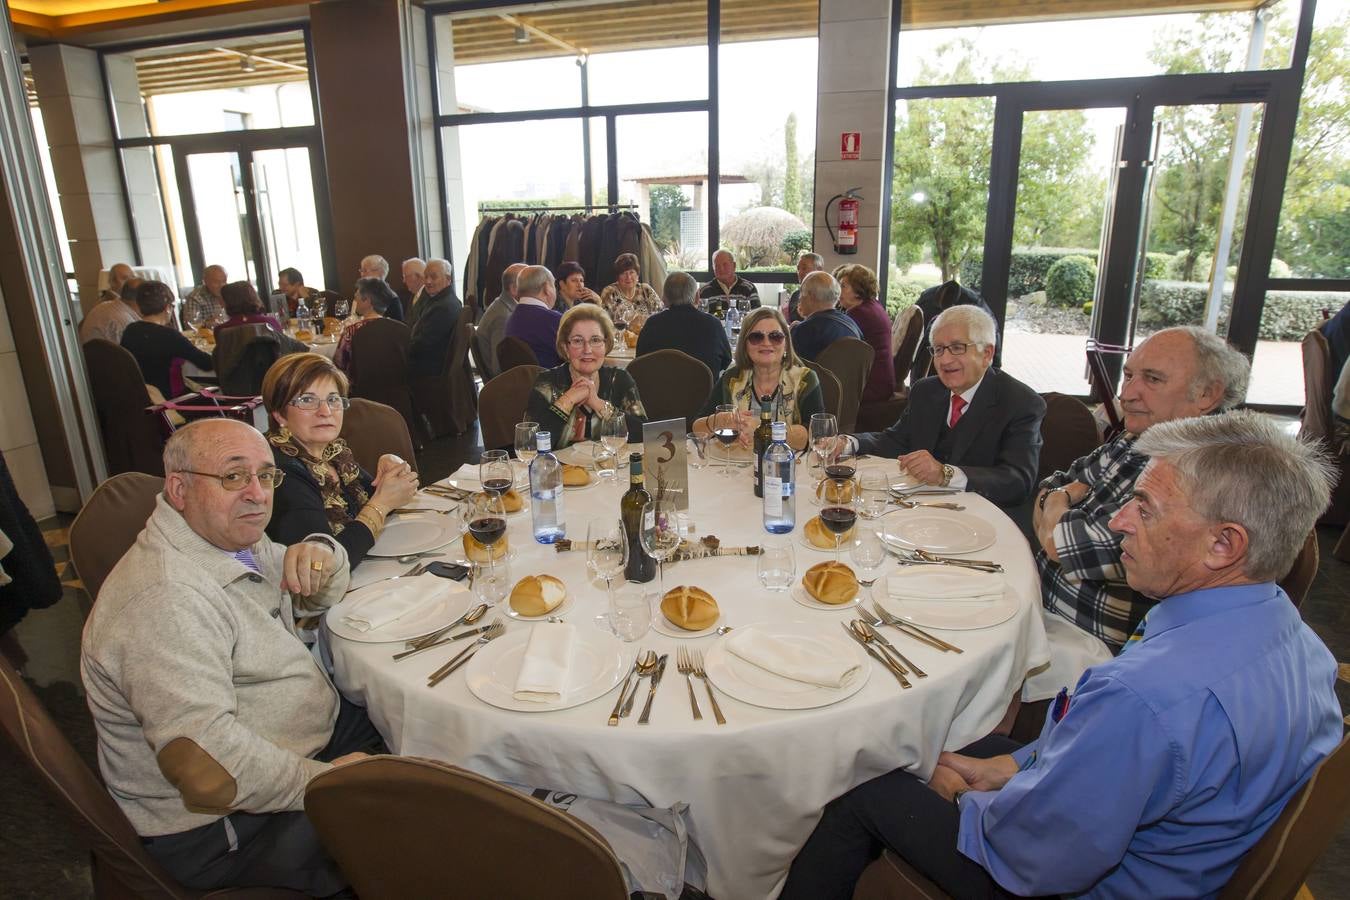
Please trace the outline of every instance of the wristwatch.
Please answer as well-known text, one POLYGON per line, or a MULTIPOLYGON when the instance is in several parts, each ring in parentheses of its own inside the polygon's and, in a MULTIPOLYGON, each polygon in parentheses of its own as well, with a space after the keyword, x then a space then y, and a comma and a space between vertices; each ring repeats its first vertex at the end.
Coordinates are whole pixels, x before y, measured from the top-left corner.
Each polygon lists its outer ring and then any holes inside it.
POLYGON ((942 478, 940 483, 942 487, 946 487, 950 485, 951 481, 955 474, 955 468, 949 464, 943 464, 942 469, 942 478))

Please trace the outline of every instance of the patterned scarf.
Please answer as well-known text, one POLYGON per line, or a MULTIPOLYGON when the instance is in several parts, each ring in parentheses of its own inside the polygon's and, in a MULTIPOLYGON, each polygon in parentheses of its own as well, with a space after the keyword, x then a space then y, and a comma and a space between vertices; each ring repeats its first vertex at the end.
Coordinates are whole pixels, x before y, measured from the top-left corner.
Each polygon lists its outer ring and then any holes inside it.
POLYGON ((348 512, 349 502, 359 510, 368 502, 369 497, 360 479, 361 470, 346 442, 339 437, 325 446, 320 459, 316 459, 284 428, 280 431, 269 431, 268 441, 287 456, 300 459, 318 483, 327 517, 334 536, 339 535, 353 518, 348 512))
MULTIPOLYGON (((802 389, 802 383, 810 369, 805 364, 790 368, 784 367, 780 374, 778 392, 775 401, 776 415, 780 416, 788 425, 805 424, 797 421, 797 399, 802 389)), ((759 399, 754 389, 754 371, 753 367, 734 372, 728 379, 728 393, 731 398, 730 402, 739 408, 743 406, 757 415, 759 410, 759 399)))

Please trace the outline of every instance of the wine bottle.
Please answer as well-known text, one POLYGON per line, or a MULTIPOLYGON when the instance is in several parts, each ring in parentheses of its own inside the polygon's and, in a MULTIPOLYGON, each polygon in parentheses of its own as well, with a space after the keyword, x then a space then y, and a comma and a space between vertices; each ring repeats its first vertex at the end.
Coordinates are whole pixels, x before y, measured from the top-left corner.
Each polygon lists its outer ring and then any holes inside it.
POLYGON ((621 499, 621 521, 627 537, 629 550, 624 572, 626 579, 631 582, 643 583, 650 582, 656 575, 656 561, 643 547, 641 539, 643 508, 651 499, 649 492, 645 489, 641 453, 635 452, 630 455, 630 486, 621 499))
POLYGON ((763 454, 771 442, 773 409, 772 411, 772 398, 761 398, 761 417, 760 422, 753 435, 753 445, 755 457, 754 482, 754 493, 756 497, 763 497, 763 454))

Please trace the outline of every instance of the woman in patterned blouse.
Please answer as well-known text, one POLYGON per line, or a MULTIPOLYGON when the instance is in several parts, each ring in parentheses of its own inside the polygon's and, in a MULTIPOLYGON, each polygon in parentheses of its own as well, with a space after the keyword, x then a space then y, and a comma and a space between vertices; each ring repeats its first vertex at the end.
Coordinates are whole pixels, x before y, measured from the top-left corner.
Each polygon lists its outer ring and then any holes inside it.
POLYGON ((644 318, 662 310, 663 306, 659 295, 649 284, 639 282, 639 265, 637 257, 631 253, 623 253, 616 258, 614 265, 615 282, 605 287, 601 294, 601 304, 612 320, 626 320, 638 314, 644 318), (616 310, 622 303, 627 303, 633 312, 627 316, 616 316, 616 310))

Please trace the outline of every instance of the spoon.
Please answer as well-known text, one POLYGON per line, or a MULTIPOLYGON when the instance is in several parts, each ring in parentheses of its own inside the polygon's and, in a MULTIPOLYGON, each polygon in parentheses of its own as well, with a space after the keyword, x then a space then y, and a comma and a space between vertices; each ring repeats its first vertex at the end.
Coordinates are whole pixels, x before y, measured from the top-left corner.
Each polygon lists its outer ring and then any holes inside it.
POLYGON ((638 671, 643 662, 649 658, 655 660, 655 653, 651 651, 643 651, 635 659, 629 672, 625 677, 619 695, 608 719, 608 726, 615 726, 619 724, 620 714, 634 674, 638 671))
POLYGON ((443 642, 441 638, 450 631, 463 625, 471 625, 475 623, 485 615, 489 608, 487 604, 480 603, 467 612, 457 620, 442 628, 407 642, 408 649, 401 653, 397 654, 392 658, 396 660, 409 656, 443 642))
POLYGON ((625 701, 619 713, 620 718, 627 717, 631 712, 635 699, 640 687, 640 680, 645 677, 649 677, 654 673, 659 659, 655 651, 647 650, 638 658, 636 672, 638 679, 632 692, 625 701))
POLYGON ((401 564, 411 562, 418 559, 445 556, 445 552, 427 551, 418 553, 404 555, 396 557, 396 562, 401 564))
POLYGON ((715 634, 719 636, 724 635, 730 631, 733 630, 733 626, 727 625, 722 625, 715 630, 715 634))

